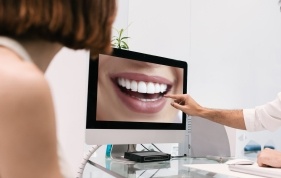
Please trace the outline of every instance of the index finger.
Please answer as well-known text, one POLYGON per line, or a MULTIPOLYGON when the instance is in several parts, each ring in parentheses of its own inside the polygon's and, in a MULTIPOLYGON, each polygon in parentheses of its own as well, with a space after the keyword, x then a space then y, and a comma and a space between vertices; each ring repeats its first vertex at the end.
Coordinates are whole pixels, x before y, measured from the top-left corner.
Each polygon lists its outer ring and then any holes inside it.
POLYGON ((175 99, 181 99, 182 98, 181 95, 170 94, 167 94, 163 96, 165 97, 175 99))

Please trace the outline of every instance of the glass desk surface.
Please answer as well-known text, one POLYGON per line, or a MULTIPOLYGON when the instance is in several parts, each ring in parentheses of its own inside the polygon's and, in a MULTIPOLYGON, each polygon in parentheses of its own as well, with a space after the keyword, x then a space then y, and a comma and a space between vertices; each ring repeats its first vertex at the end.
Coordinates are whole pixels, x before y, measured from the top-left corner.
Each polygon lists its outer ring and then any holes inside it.
POLYGON ((218 164, 218 161, 211 160, 204 158, 192 158, 185 157, 181 158, 174 158, 169 161, 158 162, 142 163, 129 163, 129 164, 119 161, 104 158, 104 160, 100 160, 96 163, 94 158, 89 159, 91 163, 88 162, 85 167, 83 174, 83 178, 110 178, 114 177, 125 178, 151 178, 149 177, 158 178, 233 178, 235 177, 201 170, 187 167, 182 165, 191 164, 218 164))

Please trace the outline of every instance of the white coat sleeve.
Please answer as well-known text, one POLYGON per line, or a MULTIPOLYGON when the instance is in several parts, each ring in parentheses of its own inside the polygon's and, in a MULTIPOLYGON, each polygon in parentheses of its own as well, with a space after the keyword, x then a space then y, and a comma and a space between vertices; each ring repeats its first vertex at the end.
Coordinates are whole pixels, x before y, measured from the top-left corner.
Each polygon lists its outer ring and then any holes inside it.
POLYGON ((252 109, 244 109, 243 112, 245 124, 248 131, 258 131, 265 130, 274 131, 281 127, 281 92, 280 92, 275 100, 266 104, 261 106, 257 106, 256 108, 252 109))

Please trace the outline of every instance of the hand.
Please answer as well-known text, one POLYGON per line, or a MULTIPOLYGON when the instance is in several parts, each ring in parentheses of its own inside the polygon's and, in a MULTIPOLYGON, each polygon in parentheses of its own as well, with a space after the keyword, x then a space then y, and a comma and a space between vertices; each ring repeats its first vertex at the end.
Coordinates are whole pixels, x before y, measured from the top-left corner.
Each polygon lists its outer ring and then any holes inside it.
POLYGON ((265 148, 265 149, 261 151, 258 155, 257 160, 258 165, 261 166, 265 167, 268 166, 272 167, 281 168, 281 152, 279 151, 274 150, 267 148, 265 148))
POLYGON ((176 95, 170 94, 166 94, 168 95, 164 95, 164 97, 170 98, 174 100, 171 104, 173 107, 182 111, 188 115, 193 116, 200 116, 200 110, 201 112, 203 108, 189 95, 187 94, 174 94, 176 95))

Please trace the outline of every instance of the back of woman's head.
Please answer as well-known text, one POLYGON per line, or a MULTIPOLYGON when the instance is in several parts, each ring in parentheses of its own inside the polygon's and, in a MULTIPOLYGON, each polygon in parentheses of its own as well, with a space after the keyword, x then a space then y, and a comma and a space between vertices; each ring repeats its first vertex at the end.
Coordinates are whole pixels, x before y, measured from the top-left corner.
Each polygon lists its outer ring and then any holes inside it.
POLYGON ((116 0, 19 0, 0 0, 0 35, 7 36, 14 38, 30 39, 37 38, 60 43, 65 46, 75 49, 87 49, 91 50, 91 54, 95 55, 102 51, 107 53, 111 51, 111 36, 112 24, 115 18, 116 10, 116 0))

